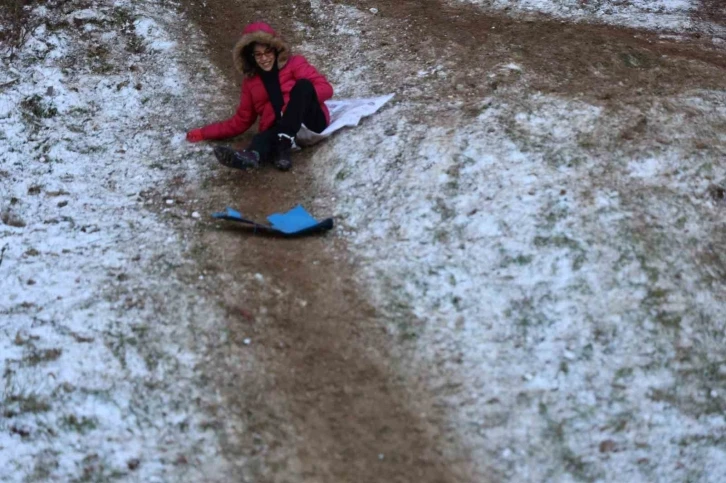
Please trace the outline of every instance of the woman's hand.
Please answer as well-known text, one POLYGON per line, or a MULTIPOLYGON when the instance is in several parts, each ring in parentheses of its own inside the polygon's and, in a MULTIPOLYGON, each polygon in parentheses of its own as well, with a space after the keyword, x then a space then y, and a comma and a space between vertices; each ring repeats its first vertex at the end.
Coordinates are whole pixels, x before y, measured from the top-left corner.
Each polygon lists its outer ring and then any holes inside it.
POLYGON ((186 133, 186 140, 193 143, 199 142, 204 140, 203 134, 201 129, 194 129, 186 133))

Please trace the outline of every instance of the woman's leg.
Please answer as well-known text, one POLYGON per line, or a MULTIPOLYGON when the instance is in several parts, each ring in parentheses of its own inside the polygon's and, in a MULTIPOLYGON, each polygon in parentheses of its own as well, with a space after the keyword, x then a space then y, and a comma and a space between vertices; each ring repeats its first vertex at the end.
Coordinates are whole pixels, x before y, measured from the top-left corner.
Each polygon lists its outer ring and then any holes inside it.
POLYGON ((320 133, 327 127, 327 121, 318 101, 317 94, 311 81, 304 79, 297 81, 291 92, 288 103, 282 117, 275 128, 278 134, 274 163, 277 168, 283 171, 289 170, 292 166, 290 156, 295 137, 303 123, 310 130, 320 133))
POLYGON ((320 106, 317 95, 312 82, 306 79, 302 79, 297 81, 295 85, 291 91, 289 100, 284 113, 278 125, 279 133, 286 135, 290 137, 294 137, 300 129, 303 123, 309 129, 318 133, 323 131, 327 126, 325 115, 320 106))
POLYGON ((278 142, 278 132, 276 127, 256 134, 247 149, 240 151, 224 146, 219 146, 214 149, 214 153, 219 162, 228 167, 240 169, 247 169, 259 167, 259 163, 269 158, 273 153, 278 142))
POLYGON ((251 143, 247 149, 247 151, 254 151, 258 153, 260 160, 266 160, 273 151, 273 149, 277 143, 278 135, 278 129, 273 127, 273 128, 257 133, 253 138, 251 143))

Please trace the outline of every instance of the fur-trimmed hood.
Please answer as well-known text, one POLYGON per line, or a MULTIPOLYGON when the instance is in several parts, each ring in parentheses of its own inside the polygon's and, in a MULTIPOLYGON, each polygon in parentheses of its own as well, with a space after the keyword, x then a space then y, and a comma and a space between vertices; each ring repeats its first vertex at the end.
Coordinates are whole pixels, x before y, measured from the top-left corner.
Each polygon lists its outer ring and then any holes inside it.
POLYGON ((246 47, 254 43, 268 44, 277 51, 277 62, 280 69, 287 63, 290 55, 290 51, 288 46, 267 23, 261 22, 256 22, 247 26, 244 30, 242 36, 233 49, 233 58, 235 67, 246 77, 252 77, 258 73, 256 64, 254 58, 246 57, 245 54, 246 47))

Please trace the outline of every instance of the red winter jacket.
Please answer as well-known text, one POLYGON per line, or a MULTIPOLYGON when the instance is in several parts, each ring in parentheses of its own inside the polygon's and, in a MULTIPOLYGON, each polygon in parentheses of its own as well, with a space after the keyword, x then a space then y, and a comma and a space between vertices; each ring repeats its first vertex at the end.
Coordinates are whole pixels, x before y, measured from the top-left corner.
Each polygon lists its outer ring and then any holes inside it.
POLYGON ((288 104, 290 92, 298 79, 309 79, 315 88, 320 105, 329 124, 330 120, 329 112, 324 102, 332 97, 333 89, 327 79, 308 63, 303 56, 289 54, 289 49, 269 25, 260 22, 248 26, 233 51, 235 66, 246 76, 242 84, 240 103, 235 115, 229 119, 203 127, 201 131, 204 139, 220 139, 234 136, 244 133, 261 116, 259 130, 264 131, 273 126, 276 120, 274 110, 262 81, 252 60, 245 57, 245 47, 254 42, 269 44, 278 51, 279 80, 284 102, 283 112, 288 104))

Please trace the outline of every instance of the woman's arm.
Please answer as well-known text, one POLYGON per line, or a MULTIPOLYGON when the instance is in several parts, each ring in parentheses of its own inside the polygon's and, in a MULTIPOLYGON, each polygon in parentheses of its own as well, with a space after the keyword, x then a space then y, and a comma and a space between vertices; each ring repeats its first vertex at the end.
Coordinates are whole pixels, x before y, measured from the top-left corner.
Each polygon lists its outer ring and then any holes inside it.
POLYGON ((251 92, 246 82, 243 82, 240 103, 235 114, 230 118, 224 121, 208 125, 200 129, 202 138, 205 140, 222 139, 236 136, 243 133, 253 125, 258 116, 253 105, 251 92))

